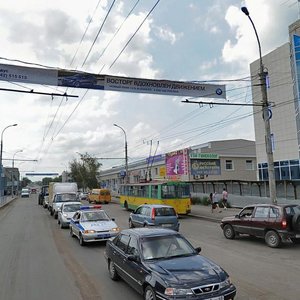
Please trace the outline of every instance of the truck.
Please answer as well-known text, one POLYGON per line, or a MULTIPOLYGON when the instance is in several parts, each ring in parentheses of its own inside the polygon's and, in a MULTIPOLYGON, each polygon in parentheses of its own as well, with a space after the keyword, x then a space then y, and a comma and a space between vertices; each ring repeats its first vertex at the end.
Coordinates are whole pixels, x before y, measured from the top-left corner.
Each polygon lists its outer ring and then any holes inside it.
POLYGON ((57 219, 58 215, 58 212, 63 202, 69 202, 80 201, 78 200, 77 199, 77 192, 78 190, 77 183, 73 182, 63 182, 65 183, 57 182, 50 182, 49 185, 49 197, 48 210, 50 211, 50 215, 57 219))

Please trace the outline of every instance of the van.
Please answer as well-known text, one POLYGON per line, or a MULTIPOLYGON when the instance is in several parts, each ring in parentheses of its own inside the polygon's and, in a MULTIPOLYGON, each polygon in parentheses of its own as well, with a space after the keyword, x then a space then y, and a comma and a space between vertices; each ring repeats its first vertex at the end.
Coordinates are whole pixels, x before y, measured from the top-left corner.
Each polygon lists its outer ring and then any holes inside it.
POLYGON ((110 190, 106 189, 92 189, 92 191, 88 196, 88 200, 90 204, 91 202, 98 203, 103 203, 107 204, 107 203, 111 202, 111 195, 110 190))

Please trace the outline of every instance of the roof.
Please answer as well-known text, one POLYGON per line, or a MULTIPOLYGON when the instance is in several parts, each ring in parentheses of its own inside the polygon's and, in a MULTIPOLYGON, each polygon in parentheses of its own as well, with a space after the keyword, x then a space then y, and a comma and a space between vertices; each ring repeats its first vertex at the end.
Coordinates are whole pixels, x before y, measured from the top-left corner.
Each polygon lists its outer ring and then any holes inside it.
POLYGON ((142 227, 144 228, 140 228, 126 229, 122 230, 121 233, 133 234, 133 235, 141 237, 148 237, 159 236, 174 235, 178 235, 178 232, 175 231, 170 229, 159 228, 155 227, 157 228, 142 227))

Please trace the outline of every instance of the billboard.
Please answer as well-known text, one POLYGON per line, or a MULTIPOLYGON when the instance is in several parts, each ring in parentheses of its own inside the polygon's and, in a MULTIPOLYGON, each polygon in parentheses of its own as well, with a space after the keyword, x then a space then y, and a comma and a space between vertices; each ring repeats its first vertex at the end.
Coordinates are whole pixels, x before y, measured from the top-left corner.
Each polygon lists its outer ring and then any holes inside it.
POLYGON ((49 68, 48 69, 18 66, 14 65, 0 64, 0 80, 7 81, 46 85, 91 89, 122 92, 156 94, 162 95, 183 96, 194 97, 217 98, 226 99, 225 85, 209 84, 190 82, 163 80, 146 79, 126 77, 105 75, 87 73, 69 70, 49 68))
POLYGON ((169 178, 174 179, 179 177, 177 176, 188 175, 188 149, 183 149, 181 150, 175 151, 168 153, 167 152, 165 156, 166 158, 166 174, 169 178))
POLYGON ((191 162, 191 175, 221 175, 220 159, 192 159, 191 162))

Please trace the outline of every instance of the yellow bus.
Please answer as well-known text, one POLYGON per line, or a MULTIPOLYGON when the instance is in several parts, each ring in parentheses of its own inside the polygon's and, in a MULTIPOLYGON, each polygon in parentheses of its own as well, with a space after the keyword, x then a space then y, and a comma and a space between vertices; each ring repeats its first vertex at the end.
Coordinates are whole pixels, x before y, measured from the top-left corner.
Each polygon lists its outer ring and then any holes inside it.
POLYGON ((173 206, 177 213, 178 214, 185 215, 191 213, 191 201, 190 197, 189 184, 184 182, 164 181, 157 182, 153 181, 151 182, 122 185, 120 192, 120 202, 121 206, 128 210, 135 210, 138 206, 146 203, 149 204, 161 204, 173 206))
POLYGON ((92 191, 88 196, 88 202, 91 203, 98 203, 102 204, 103 203, 107 204, 107 203, 111 202, 111 194, 109 190, 107 189, 92 189, 92 191))

